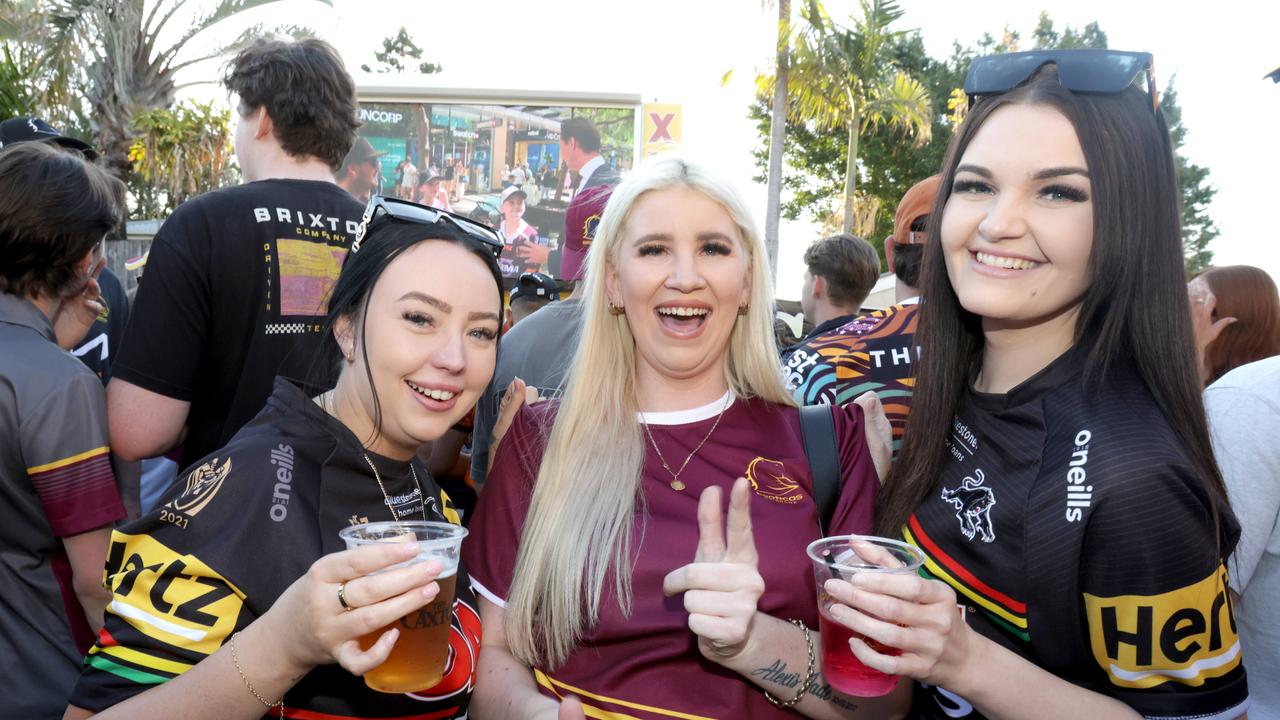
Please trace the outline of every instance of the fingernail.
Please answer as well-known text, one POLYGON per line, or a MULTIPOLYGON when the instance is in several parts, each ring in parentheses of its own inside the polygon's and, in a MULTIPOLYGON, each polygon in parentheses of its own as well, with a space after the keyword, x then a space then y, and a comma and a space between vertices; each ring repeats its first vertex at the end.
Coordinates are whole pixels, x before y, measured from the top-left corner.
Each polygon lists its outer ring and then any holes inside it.
POLYGON ((829 579, 824 584, 824 589, 828 594, 835 595, 839 594, 842 589, 839 581, 833 579, 829 579))
POLYGON ((859 587, 865 587, 869 585, 871 581, 867 575, 863 574, 855 574, 851 581, 852 584, 859 587))

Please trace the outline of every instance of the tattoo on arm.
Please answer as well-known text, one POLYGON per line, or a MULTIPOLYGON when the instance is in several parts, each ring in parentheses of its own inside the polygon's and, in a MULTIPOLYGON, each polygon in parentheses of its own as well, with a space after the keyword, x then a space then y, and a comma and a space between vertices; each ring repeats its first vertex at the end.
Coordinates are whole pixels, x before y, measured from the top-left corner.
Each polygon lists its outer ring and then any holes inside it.
MULTIPOLYGON (((788 672, 788 666, 783 660, 779 659, 767 666, 758 668, 752 671, 749 676, 770 683, 782 688, 794 690, 798 687, 804 675, 799 672, 788 672)), ((805 688, 805 692, 817 699, 837 707, 851 712, 857 709, 858 705, 835 691, 825 682, 821 675, 816 675, 805 688)))

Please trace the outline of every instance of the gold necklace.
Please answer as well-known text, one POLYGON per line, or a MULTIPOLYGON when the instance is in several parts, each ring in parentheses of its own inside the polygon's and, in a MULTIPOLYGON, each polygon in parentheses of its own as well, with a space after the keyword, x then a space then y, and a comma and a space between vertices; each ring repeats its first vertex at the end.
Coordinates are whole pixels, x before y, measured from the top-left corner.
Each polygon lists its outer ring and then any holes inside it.
POLYGON ((672 489, 678 492, 683 491, 686 486, 679 478, 680 474, 684 471, 690 461, 705 444, 715 430, 733 399, 731 394, 707 434, 687 457, 677 471, 672 471, 659 449, 647 423, 642 423, 645 432, 664 469, 673 477, 669 484, 672 489))
MULTIPOLYGON (((405 517, 401 515, 395 510, 375 465, 366 453, 361 454, 371 469, 382 493, 384 497, 384 501, 392 515, 393 519, 397 521, 401 520, 405 517)), ((418 492, 423 520, 428 521, 427 515, 425 509, 425 496, 423 492, 415 470, 410 462, 411 474, 418 492)))

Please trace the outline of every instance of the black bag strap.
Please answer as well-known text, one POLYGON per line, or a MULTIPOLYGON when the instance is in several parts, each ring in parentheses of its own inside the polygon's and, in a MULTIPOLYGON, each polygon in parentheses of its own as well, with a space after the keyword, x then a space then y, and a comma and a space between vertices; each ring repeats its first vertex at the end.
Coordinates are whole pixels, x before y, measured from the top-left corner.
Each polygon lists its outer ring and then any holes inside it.
POLYGON ((838 448, 835 436, 834 420, 831 406, 824 404, 800 407, 800 422, 804 449, 811 469, 814 501, 819 513, 819 524, 821 532, 825 536, 833 516, 842 484, 838 448))

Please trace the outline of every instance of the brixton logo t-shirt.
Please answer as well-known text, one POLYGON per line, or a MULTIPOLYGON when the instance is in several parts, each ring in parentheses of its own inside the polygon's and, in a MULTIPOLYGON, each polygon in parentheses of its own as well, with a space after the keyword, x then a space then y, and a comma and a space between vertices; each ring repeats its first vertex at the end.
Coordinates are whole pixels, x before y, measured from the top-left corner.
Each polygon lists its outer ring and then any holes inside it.
POLYGON ((306 379, 336 362, 336 347, 320 333, 330 295, 357 228, 364 208, 334 183, 296 180, 266 180, 215 191, 183 203, 163 225, 153 242, 123 345, 113 367, 114 376, 154 392, 191 403, 181 464, 184 468, 226 443, 265 403, 277 375, 306 379))

